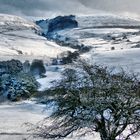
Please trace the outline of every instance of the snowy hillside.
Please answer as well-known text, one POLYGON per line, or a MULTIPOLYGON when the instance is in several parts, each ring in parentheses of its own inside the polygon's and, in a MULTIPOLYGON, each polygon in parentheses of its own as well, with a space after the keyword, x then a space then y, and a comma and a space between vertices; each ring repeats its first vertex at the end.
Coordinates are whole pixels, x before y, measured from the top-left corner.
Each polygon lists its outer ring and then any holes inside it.
MULTIPOLYGON (((87 46, 91 48, 91 49, 83 53, 80 52, 80 57, 88 60, 88 62, 93 63, 99 64, 107 66, 123 67, 127 70, 132 70, 136 72, 140 72, 140 21, 133 19, 125 18, 111 15, 107 15, 81 16, 75 19, 78 23, 78 27, 74 28, 70 28, 58 30, 53 30, 51 37, 52 41, 47 40, 48 35, 45 37, 40 34, 41 30, 46 33, 46 28, 48 28, 47 22, 43 20, 39 22, 42 28, 42 29, 34 23, 20 17, 8 15, 0 14, 0 60, 5 60, 14 58, 22 61, 35 59, 42 59, 46 61, 50 58, 56 58, 59 54, 68 50, 75 51, 75 49, 72 49, 72 45, 87 46)), ((35 123, 43 119, 44 117, 49 116, 52 110, 47 112, 43 112, 46 106, 39 104, 33 101, 23 101, 23 102, 7 104, 8 103, 1 104, 0 109, 1 113, 0 118, 0 135, 1 133, 0 139, 7 140, 10 138, 17 140, 23 136, 23 139, 28 136, 28 134, 25 127, 21 127, 22 124, 28 122, 35 123)), ((61 78, 61 73, 66 67, 65 65, 46 66, 46 77, 41 78, 37 79, 41 86, 39 90, 41 91, 46 89, 52 86, 54 81, 61 78)), ((81 138, 81 140, 86 140, 93 139, 93 137, 87 136, 87 138, 81 138)), ((99 136, 94 135, 94 139, 99 140, 99 136)))
POLYGON ((39 30, 39 28, 33 23, 32 22, 17 16, 2 14, 0 14, 0 32, 3 32, 13 30, 17 30, 30 29, 39 30))
POLYGON ((137 72, 140 72, 140 63, 139 65, 138 61, 140 58, 140 21, 138 20, 124 17, 112 15, 96 15, 92 16, 82 16, 76 17, 76 19, 78 23, 78 28, 67 29, 59 31, 57 31, 51 36, 54 40, 54 41, 58 40, 61 42, 69 44, 82 44, 85 46, 90 46, 92 51, 82 54, 81 57, 85 59, 91 60, 91 63, 96 63, 103 64, 111 66, 118 66, 127 67, 131 68, 128 70, 133 70, 137 72))
POLYGON ((12 58, 24 60, 27 59, 33 59, 37 57, 40 58, 46 59, 55 57, 60 53, 64 51, 68 50, 68 48, 63 48, 56 44, 47 40, 47 39, 43 37, 38 34, 40 32, 40 28, 32 22, 22 18, 15 16, 0 14, 0 59, 3 60, 10 59, 12 58))

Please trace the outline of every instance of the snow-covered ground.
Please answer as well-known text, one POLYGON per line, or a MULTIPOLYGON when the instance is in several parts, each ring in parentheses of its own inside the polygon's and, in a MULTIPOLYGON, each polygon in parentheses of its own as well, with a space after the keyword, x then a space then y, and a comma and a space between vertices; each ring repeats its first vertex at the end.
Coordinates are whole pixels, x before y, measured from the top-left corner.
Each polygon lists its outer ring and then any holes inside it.
MULTIPOLYGON (((26 140, 26 138, 29 138, 29 140, 44 140, 40 138, 33 138, 32 135, 31 131, 28 132, 27 130, 29 129, 25 123, 31 123, 35 124, 42 120, 46 117, 50 115, 52 113, 52 109, 48 108, 46 108, 46 106, 41 104, 37 104, 35 103, 37 102, 28 100, 29 101, 24 101, 16 103, 7 103, 0 104, 0 140, 26 140)), ((81 138, 80 139, 80 140, 89 140, 90 138, 93 139, 93 136, 89 136, 88 134, 88 136, 81 138)), ((79 139, 79 138, 74 137, 76 138, 66 138, 63 140, 79 140, 79 139)), ((95 134, 95 140, 99 140, 99 135, 97 134, 95 134)))
MULTIPOLYGON (((32 136, 32 132, 30 131, 26 131, 30 128, 24 123, 30 123, 35 124, 47 117, 51 114, 53 110, 52 109, 54 108, 48 108, 44 105, 40 104, 36 104, 36 102, 35 101, 27 100, 29 101, 24 101, 16 103, 6 103, 0 104, 0 140, 26 140, 26 138, 29 138, 29 140, 45 140, 41 138, 33 138, 32 136)), ((87 134, 86 136, 82 137, 70 137, 63 139, 66 140, 89 140, 91 139, 96 140, 100 140, 100 137, 98 133, 93 134, 95 135, 91 135, 87 134)), ((132 140, 139 140, 139 138, 132 138, 132 140)))
POLYGON ((82 55, 82 58, 86 58, 88 60, 92 63, 94 63, 107 66, 122 67, 128 71, 137 72, 139 73, 140 71, 140 61, 139 63, 140 57, 140 45, 139 47, 140 42, 140 38, 139 29, 135 30, 137 29, 120 29, 112 31, 114 29, 111 29, 110 33, 106 33, 106 29, 98 29, 98 34, 103 37, 99 37, 83 39, 79 40, 81 41, 85 44, 93 46, 93 49, 89 52, 85 54, 82 55), (113 38, 115 38, 115 39, 111 39, 113 38))
MULTIPOLYGON (((34 101, 29 100, 25 101, 24 101, 16 103, 10 103, 8 102, 0 104, 0 140, 26 140, 27 137, 30 140, 44 140, 44 139, 36 137, 37 138, 33 138, 32 135, 32 131, 28 131, 28 129, 30 129, 26 124, 26 123, 30 123, 35 124, 47 117, 52 113, 52 108, 49 108, 42 104, 38 104, 34 101)), ((93 136, 88 136, 80 139, 81 140, 88 140, 90 137, 93 138, 93 136)), ((66 138, 63 140, 79 140, 79 138, 66 138)), ((98 134, 94 134, 98 137, 95 138, 95 140, 99 140, 99 136, 98 134)))
POLYGON ((50 113, 50 111, 46 112, 44 111, 46 106, 41 104, 35 104, 35 102, 33 101, 22 101, 24 102, 12 103, 6 103, 0 104, 0 140, 10 140, 8 139, 15 140, 23 140, 23 139, 28 137, 30 133, 31 132, 27 132, 27 127, 24 123, 30 122, 32 123, 36 123, 46 117, 46 115, 49 115, 50 113))
POLYGON ((54 82, 60 80, 61 78, 61 73, 65 68, 65 66, 59 66, 55 65, 57 66, 47 66, 46 69, 46 75, 45 73, 46 77, 37 79, 37 80, 40 84, 40 86, 39 91, 43 91, 43 90, 53 87, 54 85, 55 87, 54 82))
POLYGON ((137 49, 129 49, 122 51, 123 50, 109 51, 105 52, 91 53, 86 54, 81 57, 83 57, 90 61, 91 63, 95 63, 101 65, 113 67, 119 68, 123 67, 122 68, 125 70, 129 72, 139 73, 140 75, 140 48, 135 48, 137 49))

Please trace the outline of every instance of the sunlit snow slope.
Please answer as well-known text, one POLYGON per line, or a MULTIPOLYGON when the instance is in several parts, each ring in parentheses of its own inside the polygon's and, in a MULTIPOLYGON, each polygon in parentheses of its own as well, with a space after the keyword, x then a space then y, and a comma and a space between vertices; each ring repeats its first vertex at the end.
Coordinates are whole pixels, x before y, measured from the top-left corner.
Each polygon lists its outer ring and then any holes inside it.
POLYGON ((67 50, 67 48, 60 47, 60 46, 55 44, 55 43, 49 41, 45 38, 39 35, 40 29, 39 27, 32 22, 27 20, 20 17, 3 14, 0 14, 0 59, 3 60, 10 59, 12 58, 24 60, 25 59, 31 59, 38 58, 42 57, 44 59, 53 58, 57 56, 60 53, 67 50))

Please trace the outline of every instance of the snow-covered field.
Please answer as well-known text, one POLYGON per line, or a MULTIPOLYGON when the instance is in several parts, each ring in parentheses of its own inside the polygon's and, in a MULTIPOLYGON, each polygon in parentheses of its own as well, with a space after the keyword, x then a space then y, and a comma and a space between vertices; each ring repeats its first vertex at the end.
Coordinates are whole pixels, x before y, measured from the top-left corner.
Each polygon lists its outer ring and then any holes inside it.
MULTIPOLYGON (((26 138, 29 138, 29 140, 43 140, 43 139, 36 137, 38 138, 33 138, 31 132, 27 132, 27 129, 30 129, 24 124, 28 122, 35 124, 40 121, 44 119, 45 117, 49 116, 52 110, 48 110, 47 112, 45 106, 40 104, 35 104, 34 102, 28 101, 24 101, 26 102, 22 102, 15 104, 12 103, 8 104, 1 104, 0 107, 0 140, 26 140, 26 138)), ((96 134, 93 136, 94 135, 82 137, 79 139, 79 137, 72 137, 66 138, 63 140, 88 140, 90 139, 99 140, 99 136, 100 135, 96 134)))
POLYGON ((78 42, 83 44, 87 46, 91 46, 92 48, 90 52, 82 54, 81 57, 84 59, 86 59, 92 63, 94 63, 102 65, 118 67, 122 67, 128 70, 129 71, 140 72, 140 64, 139 60, 140 56, 140 21, 116 16, 105 16, 99 15, 101 16, 91 16, 87 17, 85 16, 81 17, 77 17, 78 23, 79 23, 79 27, 74 29, 70 29, 59 31, 57 33, 64 38, 66 37, 77 40, 78 42))
POLYGON ((35 104, 35 102, 31 101, 25 101, 23 102, 15 103, 11 103, 5 102, 7 103, 0 104, 0 140, 10 140, 8 139, 15 140, 23 140, 23 139, 28 137, 30 133, 31 132, 27 132, 27 127, 24 123, 28 122, 35 123, 36 123, 41 120, 47 115, 51 113, 50 112, 46 112, 44 111, 45 107, 45 105, 39 104, 35 104))
POLYGON ((129 70, 127 71, 140 72, 140 61, 139 63, 140 57, 140 48, 139 44, 140 42, 140 38, 139 29, 133 31, 133 28, 132 30, 128 30, 128 32, 126 32, 123 28, 121 32, 120 28, 117 32, 115 28, 115 30, 116 31, 105 34, 107 33, 100 32, 103 34, 103 37, 99 38, 100 37, 95 38, 81 39, 85 44, 92 45, 93 47, 93 49, 89 52, 85 54, 82 55, 82 58, 86 58, 92 63, 94 63, 102 65, 118 67, 124 67, 122 68, 129 70), (116 38, 113 40, 105 37, 107 36, 116 38), (115 36, 117 37, 114 37, 115 36))
MULTIPOLYGON (((0 140, 26 140, 26 138, 29 138, 29 140, 44 140, 40 138, 34 138, 32 137, 32 133, 27 131, 29 129, 25 123, 31 123, 35 124, 51 114, 52 110, 53 109, 49 109, 45 107, 47 106, 40 104, 36 104, 36 102, 34 101, 30 101, 24 101, 16 103, 7 103, 0 104, 0 140)), ((89 136, 88 134, 88 136, 81 138, 80 139, 80 140, 86 140, 93 139, 93 136, 89 136)), ((79 138, 74 137, 76 138, 66 138, 63 140, 79 140, 79 139, 79 138)), ((94 140, 99 140, 99 135, 97 134, 94 135, 96 136, 94 140)))

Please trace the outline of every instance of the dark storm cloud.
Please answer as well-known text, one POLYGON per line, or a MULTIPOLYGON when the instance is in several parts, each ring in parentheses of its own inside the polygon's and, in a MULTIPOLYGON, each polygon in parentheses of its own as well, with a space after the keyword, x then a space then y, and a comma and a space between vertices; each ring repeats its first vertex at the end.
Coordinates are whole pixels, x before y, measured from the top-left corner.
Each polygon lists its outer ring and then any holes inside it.
POLYGON ((71 13, 84 13, 88 12, 88 8, 90 9, 90 13, 92 9, 101 10, 103 10, 109 12, 125 13, 126 12, 133 14, 140 14, 140 10, 139 6, 140 4, 140 0, 0 0, 0 13, 14 14, 18 15, 35 16, 45 16, 51 13, 51 14, 56 13, 62 13, 66 14, 71 13))

